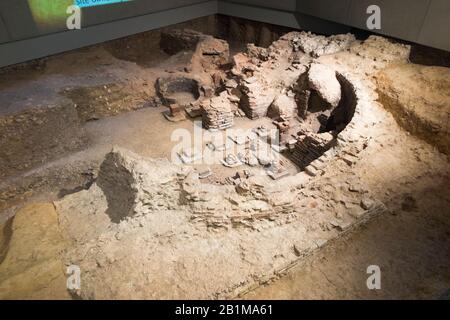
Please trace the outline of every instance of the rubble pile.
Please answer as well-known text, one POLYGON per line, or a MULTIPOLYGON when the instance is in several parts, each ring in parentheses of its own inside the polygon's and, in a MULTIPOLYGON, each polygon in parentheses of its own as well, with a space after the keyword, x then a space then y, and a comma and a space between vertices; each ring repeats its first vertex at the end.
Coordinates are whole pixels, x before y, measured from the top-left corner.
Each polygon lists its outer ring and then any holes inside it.
POLYGON ((247 44, 247 49, 246 51, 247 55, 251 60, 253 62, 258 65, 261 61, 265 61, 269 60, 269 52, 267 48, 260 47, 256 46, 253 44, 247 44))
POLYGON ((266 173, 274 180, 279 180, 285 177, 290 176, 289 172, 285 169, 283 165, 284 163, 280 161, 273 161, 267 169, 266 168, 266 173))
POLYGON ((411 50, 411 46, 406 44, 401 44, 380 36, 372 35, 364 41, 357 45, 353 45, 348 49, 351 53, 370 62, 371 61, 377 64, 382 63, 377 68, 379 69, 384 67, 388 64, 395 63, 404 63, 409 61, 411 50))
POLYGON ((333 35, 329 37, 315 35, 310 32, 296 32, 292 40, 292 44, 295 52, 300 50, 307 54, 308 54, 315 58, 319 57, 323 55, 327 55, 339 52, 348 49, 352 43, 356 40, 355 36, 351 34, 345 34, 333 35))
POLYGON ((232 168, 240 166, 243 164, 242 161, 238 158, 240 157, 233 154, 228 154, 222 161, 221 159, 222 164, 227 167, 232 168))
POLYGON ((252 77, 256 70, 257 70, 257 66, 256 65, 252 63, 251 59, 247 54, 243 53, 239 53, 235 55, 231 58, 233 66, 231 73, 235 76, 239 78, 248 77, 252 77))
POLYGON ((304 32, 290 32, 276 41, 268 48, 261 48, 254 45, 248 45, 246 52, 238 54, 233 57, 233 65, 232 74, 237 77, 241 94, 239 106, 251 120, 266 116, 273 117, 289 118, 293 103, 286 98, 286 90, 291 89, 295 91, 295 101, 298 106, 298 114, 304 118, 310 105, 319 110, 337 108, 341 98, 341 89, 334 70, 320 63, 313 62, 313 58, 346 50, 355 42, 355 37, 350 34, 344 34, 327 37, 304 32), (284 99, 280 103, 276 99, 284 99), (282 104, 287 107, 278 108, 282 104))

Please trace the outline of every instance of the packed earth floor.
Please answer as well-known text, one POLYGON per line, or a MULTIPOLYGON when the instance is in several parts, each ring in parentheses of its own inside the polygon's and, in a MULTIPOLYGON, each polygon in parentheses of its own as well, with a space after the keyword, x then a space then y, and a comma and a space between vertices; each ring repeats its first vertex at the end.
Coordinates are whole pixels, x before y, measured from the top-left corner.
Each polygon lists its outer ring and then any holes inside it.
POLYGON ((0 298, 113 299, 198 299, 237 298, 277 299, 344 298, 447 298, 450 285, 450 126, 450 68, 411 63, 411 47, 376 35, 357 40, 353 34, 323 36, 230 19, 228 36, 204 30, 216 30, 213 17, 69 52, 0 71, 0 298), (380 291, 367 289, 368 266, 380 266, 382 283, 380 291), (66 286, 73 267, 80 269, 81 281, 78 289, 66 286))

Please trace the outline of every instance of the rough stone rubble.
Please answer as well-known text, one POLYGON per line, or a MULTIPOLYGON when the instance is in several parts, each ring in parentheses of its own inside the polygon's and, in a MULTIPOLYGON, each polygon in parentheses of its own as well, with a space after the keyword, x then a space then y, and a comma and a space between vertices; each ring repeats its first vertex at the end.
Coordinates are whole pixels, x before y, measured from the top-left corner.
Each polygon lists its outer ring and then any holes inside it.
POLYGON ((292 35, 288 35, 292 40, 294 51, 301 51, 310 55, 315 58, 319 57, 323 55, 328 55, 332 54, 349 49, 351 45, 356 39, 354 35, 350 34, 345 34, 335 35, 328 37, 315 35, 310 32, 300 32, 292 35))
POLYGON ((337 79, 334 71, 330 68, 326 66, 321 64, 314 63, 309 66, 308 77, 308 82, 310 89, 316 91, 321 98, 333 108, 337 107, 340 101, 341 97, 341 88, 340 84, 337 79))

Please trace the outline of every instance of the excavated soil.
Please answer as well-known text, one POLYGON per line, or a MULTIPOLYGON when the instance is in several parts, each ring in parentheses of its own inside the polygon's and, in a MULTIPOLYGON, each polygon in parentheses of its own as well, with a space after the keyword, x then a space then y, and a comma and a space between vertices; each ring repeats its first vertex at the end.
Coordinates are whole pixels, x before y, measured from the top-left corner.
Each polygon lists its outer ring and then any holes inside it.
POLYGON ((391 111, 400 125, 413 134, 423 139, 433 145, 445 154, 450 155, 450 111, 448 107, 450 104, 450 69, 443 67, 432 67, 409 64, 387 68, 381 71, 377 76, 378 92, 380 96, 380 101, 387 109, 391 111))

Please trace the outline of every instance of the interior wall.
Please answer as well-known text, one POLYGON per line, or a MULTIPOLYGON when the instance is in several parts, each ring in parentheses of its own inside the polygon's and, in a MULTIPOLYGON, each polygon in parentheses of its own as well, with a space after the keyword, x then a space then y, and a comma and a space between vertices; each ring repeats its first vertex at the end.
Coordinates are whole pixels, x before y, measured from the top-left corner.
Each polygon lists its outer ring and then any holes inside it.
POLYGON ((297 1, 298 0, 278 0, 274 1, 256 0, 233 0, 231 1, 225 1, 228 2, 232 2, 245 5, 249 5, 259 7, 268 8, 293 12, 296 11, 297 1))
POLYGON ((418 43, 424 44, 433 47, 443 49, 450 52, 450 0, 433 0, 430 4, 417 40, 418 43))
MULTIPOLYGON (((142 1, 146 1, 147 5, 151 3, 161 3, 165 2, 169 6, 177 4, 190 2, 191 4, 158 11, 162 7, 156 6, 151 6, 151 13, 136 16, 136 13, 131 17, 123 19, 117 19, 119 13, 115 11, 110 11, 111 15, 107 19, 115 19, 107 23, 98 23, 106 16, 100 16, 96 18, 87 19, 88 23, 95 23, 94 25, 83 27, 79 30, 68 30, 63 27, 64 31, 36 35, 37 29, 34 25, 34 32, 24 36, 23 32, 9 37, 10 41, 0 44, 0 67, 11 65, 95 44, 175 24, 191 20, 202 17, 216 14, 218 10, 217 5, 217 1, 189 0, 178 2, 170 0, 134 0, 137 2, 142 1), (14 41, 10 39, 20 39, 14 41), (36 36, 28 37, 33 34, 36 36), (115 16, 112 12, 116 12, 115 16)), ((131 14, 130 10, 119 14, 123 17, 131 14)), ((24 21, 29 21, 29 13, 23 17, 24 21)), ((92 7, 95 8, 106 8, 107 6, 92 7)), ((9 26, 6 22, 6 30, 9 31, 9 26)), ((0 12, 4 16, 4 10, 0 12)), ((15 0, 4 0, 7 1, 17 1, 15 0)), ((137 10, 138 7, 133 7, 137 10)))
POLYGON ((241 0, 229 1, 223 0, 219 2, 219 13, 225 15, 251 20, 278 25, 301 30, 306 30, 321 34, 330 34, 345 33, 350 31, 350 27, 331 21, 323 19, 319 17, 301 13, 296 10, 296 0, 282 0, 275 2, 269 2, 262 0, 241 0))
MULTIPOLYGON (((366 11, 370 5, 378 5, 381 10, 382 30, 369 30, 372 32, 397 38, 444 50, 450 51, 450 0, 444 0, 279 0, 275 1, 255 0, 222 0, 218 7, 228 8, 232 5, 236 7, 235 11, 239 11, 239 6, 244 8, 249 6, 257 11, 263 8, 272 9, 273 15, 273 20, 278 20, 278 24, 292 24, 291 20, 286 16, 281 15, 280 12, 291 12, 297 14, 297 22, 299 26, 306 25, 314 22, 310 17, 318 18, 332 22, 361 29, 368 30, 366 23, 369 16, 366 11), (228 6, 220 5, 227 2, 228 6)), ((248 14, 249 18, 258 19, 258 14, 246 10, 245 14, 248 14)), ((270 17, 270 12, 265 16, 270 17)), ((327 27, 333 27, 330 23, 327 27)))
MULTIPOLYGON (((65 12, 69 6, 75 3, 74 0, 0 0, 0 14, 3 18, 4 24, 2 29, 6 29, 10 37, 2 42, 22 40, 53 33, 66 31, 66 20, 69 15, 65 12)), ((98 25, 124 19, 141 16, 166 10, 207 2, 209 0, 132 0, 127 2, 114 3, 81 8, 82 22, 82 28, 98 25)))
POLYGON ((207 0, 136 0, 128 2, 108 5, 89 7, 91 8, 83 8, 83 26, 90 26, 109 22, 141 15, 158 12, 179 7, 183 7, 209 1, 207 0))
POLYGON ((280 0, 274 1, 254 0, 136 0, 121 3, 82 8, 82 29, 70 31, 64 26, 68 15, 57 6, 64 8, 74 0, 0 0, 0 67, 25 61, 153 29, 217 13, 325 34, 347 32, 353 27, 366 29, 367 7, 372 4, 380 5, 382 12, 382 29, 378 33, 450 51, 450 0, 280 0), (50 6, 44 17, 41 9, 44 4, 50 6), (50 22, 42 25, 42 20, 50 22))
POLYGON ((7 30, 6 27, 5 22, 4 24, 3 19, 0 13, 0 44, 6 42, 8 42, 10 38, 7 30))

